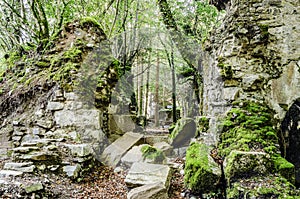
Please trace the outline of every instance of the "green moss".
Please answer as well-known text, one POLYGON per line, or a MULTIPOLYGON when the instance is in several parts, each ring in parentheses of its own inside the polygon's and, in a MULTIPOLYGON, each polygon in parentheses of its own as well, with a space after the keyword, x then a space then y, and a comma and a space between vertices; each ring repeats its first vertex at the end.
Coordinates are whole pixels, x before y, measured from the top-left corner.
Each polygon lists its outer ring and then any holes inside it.
POLYGON ((163 162, 165 159, 165 157, 162 151, 156 148, 149 145, 146 145, 141 148, 141 151, 144 159, 147 159, 154 160, 155 163, 163 163, 163 162))
POLYGON ((272 114, 268 108, 262 104, 257 103, 249 101, 248 102, 244 102, 229 111, 224 119, 222 123, 223 127, 223 132, 221 136, 221 142, 219 145, 219 150, 222 156, 227 156, 233 150, 248 151, 252 148, 263 148, 267 147, 274 146, 278 144, 277 137, 277 132, 273 129, 272 118, 272 114))
POLYGON ((217 66, 221 69, 221 76, 225 79, 231 79, 233 75, 233 71, 231 66, 229 65, 224 64, 223 62, 219 62, 217 66))
POLYGON ((208 157, 210 152, 210 148, 204 144, 193 142, 189 147, 186 154, 185 171, 184 182, 186 186, 194 192, 197 193, 215 191, 216 189, 215 185, 218 180, 219 180, 219 176, 218 176, 214 173, 212 168, 218 168, 218 165, 214 164, 214 162, 209 162, 208 157))
POLYGON ((227 199, 246 198, 270 198, 287 199, 294 198, 292 199, 300 198, 299 191, 289 182, 285 179, 281 177, 277 176, 271 176, 267 177, 256 177, 248 179, 244 179, 242 183, 233 183, 231 187, 227 190, 227 199))
POLYGON ((43 61, 39 61, 35 63, 36 65, 37 66, 41 68, 48 68, 50 65, 50 63, 43 61))
POLYGON ((80 61, 82 57, 82 51, 79 49, 75 47, 71 47, 71 48, 64 52, 63 57, 66 61, 79 62, 80 62, 80 61))
POLYGON ((293 164, 289 162, 284 158, 278 155, 274 155, 272 158, 275 170, 275 172, 279 173, 280 174, 287 179, 292 183, 295 183, 295 168, 293 164))
POLYGON ((259 26, 261 35, 259 36, 261 36, 261 40, 266 42, 268 40, 269 36, 270 33, 268 32, 269 26, 269 25, 264 24, 260 24, 259 26))
POLYGON ((88 26, 92 26, 91 25, 98 28, 99 29, 101 29, 101 25, 100 24, 95 18, 89 17, 85 17, 80 20, 80 25, 84 27, 88 26))

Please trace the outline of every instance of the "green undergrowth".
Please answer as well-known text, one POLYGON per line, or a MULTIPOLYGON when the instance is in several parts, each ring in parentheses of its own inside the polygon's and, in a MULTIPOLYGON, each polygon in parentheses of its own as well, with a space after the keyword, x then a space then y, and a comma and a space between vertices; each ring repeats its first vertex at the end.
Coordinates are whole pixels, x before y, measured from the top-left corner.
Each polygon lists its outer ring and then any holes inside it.
POLYGON ((233 108, 228 112, 222 123, 223 128, 218 147, 219 154, 223 157, 228 157, 231 151, 235 150, 247 152, 254 151, 265 152, 270 155, 271 173, 278 173, 287 178, 290 182, 294 183, 294 165, 290 163, 280 155, 277 132, 273 125, 275 123, 273 118, 274 112, 269 109, 266 104, 250 101, 241 102, 235 103, 233 108))

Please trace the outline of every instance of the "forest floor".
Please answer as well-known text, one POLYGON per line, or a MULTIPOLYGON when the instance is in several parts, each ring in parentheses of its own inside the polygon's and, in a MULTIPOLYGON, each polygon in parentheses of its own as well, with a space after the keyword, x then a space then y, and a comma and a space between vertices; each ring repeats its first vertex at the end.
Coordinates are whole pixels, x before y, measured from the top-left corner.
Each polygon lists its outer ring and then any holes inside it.
MULTIPOLYGON (((127 199, 127 194, 129 190, 128 189, 125 183, 126 172, 122 171, 123 172, 116 173, 110 168, 105 166, 101 166, 96 168, 96 169, 83 179, 81 183, 76 184, 77 193, 73 192, 71 197, 78 198, 94 198, 105 199, 109 198, 116 199, 127 199)), ((171 180, 169 191, 169 195, 170 199, 182 199, 181 193, 184 191, 183 176, 178 170, 174 170, 171 180)), ((179 159, 175 161, 183 163, 183 160, 179 159)), ((68 195, 71 193, 65 193, 68 195)))

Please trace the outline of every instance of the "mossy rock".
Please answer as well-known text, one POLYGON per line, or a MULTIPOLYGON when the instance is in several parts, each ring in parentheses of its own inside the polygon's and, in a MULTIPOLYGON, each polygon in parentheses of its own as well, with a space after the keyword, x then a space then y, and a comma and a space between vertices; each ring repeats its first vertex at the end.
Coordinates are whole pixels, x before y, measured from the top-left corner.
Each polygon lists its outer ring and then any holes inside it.
POLYGON ((217 192, 217 185, 221 177, 221 170, 218 164, 214 162, 214 161, 210 155, 210 152, 212 148, 202 143, 194 142, 193 141, 187 150, 185 166, 185 171, 184 182, 187 187, 194 193, 200 193, 217 192))
MULTIPOLYGON (((143 145, 141 149, 142 155, 145 161, 146 160, 150 160, 151 163, 161 164, 165 162, 166 158, 163 152, 163 151, 160 150, 154 147, 149 145, 145 145, 144 147, 143 145)), ((146 161, 148 162, 150 161, 146 161)))
POLYGON ((295 166, 284 158, 278 155, 279 156, 274 156, 272 157, 274 166, 275 172, 279 173, 280 175, 286 178, 290 182, 294 184, 295 182, 295 166))
POLYGON ((183 118, 179 120, 178 120, 171 134, 170 133, 171 145, 175 148, 177 148, 188 145, 190 139, 196 136, 196 124, 194 120, 190 118, 183 118))
POLYGON ((239 179, 244 178, 249 176, 268 175, 270 170, 271 170, 271 164, 270 155, 266 153, 262 152, 250 152, 238 151, 234 150, 226 157, 225 162, 225 177, 226 177, 228 181, 235 181, 239 179))
POLYGON ((230 188, 227 189, 227 199, 248 198, 253 198, 264 199, 268 198, 285 199, 293 199, 300 198, 300 194, 299 190, 297 190, 295 186, 286 180, 286 179, 279 176, 263 176, 259 177, 256 177, 245 179, 241 182, 236 182, 232 184, 230 188))

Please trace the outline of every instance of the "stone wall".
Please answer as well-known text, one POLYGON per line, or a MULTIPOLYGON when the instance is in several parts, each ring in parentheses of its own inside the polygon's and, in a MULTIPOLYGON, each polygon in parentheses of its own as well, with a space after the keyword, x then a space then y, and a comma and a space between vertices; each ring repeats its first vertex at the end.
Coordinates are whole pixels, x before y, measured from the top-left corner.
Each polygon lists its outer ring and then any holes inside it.
MULTIPOLYGON (((203 63, 204 71, 204 88, 203 101, 204 99, 203 113, 210 117, 215 117, 222 116, 230 108, 231 102, 241 99, 241 100, 250 99, 267 102, 270 107, 276 111, 278 119, 282 120, 288 107, 299 97, 298 89, 300 85, 299 80, 300 76, 299 72, 300 42, 300 24, 299 1, 295 0, 280 0, 276 1, 262 0, 232 0, 230 9, 225 17, 221 27, 213 31, 211 38, 205 43, 206 55, 203 63)), ((217 126, 213 124, 212 127, 217 126)))

